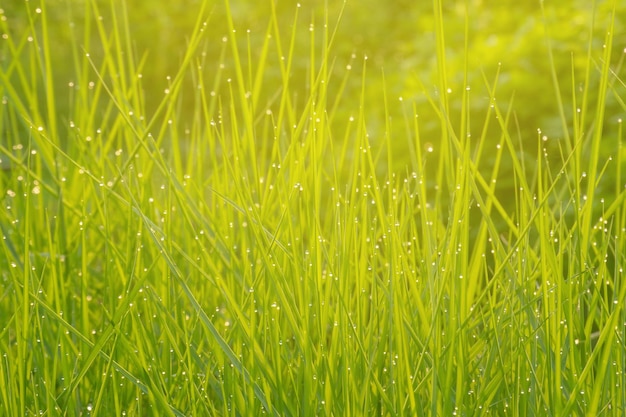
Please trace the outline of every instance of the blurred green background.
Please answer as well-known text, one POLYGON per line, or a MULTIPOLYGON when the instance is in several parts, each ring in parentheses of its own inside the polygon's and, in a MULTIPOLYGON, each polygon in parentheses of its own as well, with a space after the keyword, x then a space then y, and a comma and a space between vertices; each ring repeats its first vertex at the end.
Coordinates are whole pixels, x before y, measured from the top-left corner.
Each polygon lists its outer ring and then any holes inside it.
MULTIPOLYGON (((520 143, 520 157, 531 163, 536 160, 537 128, 550 139, 545 143, 556 160, 560 160, 565 134, 560 116, 557 94, 551 75, 548 47, 552 48, 564 112, 570 130, 574 112, 573 97, 581 101, 589 52, 593 63, 589 78, 590 99, 589 108, 592 112, 599 97, 592 93, 598 81, 604 42, 612 8, 616 4, 612 65, 615 75, 607 101, 603 156, 615 155, 617 123, 626 110, 622 99, 625 95, 623 62, 626 48, 626 2, 575 0, 546 1, 542 9, 540 1, 485 0, 443 1, 445 26, 446 66, 452 121, 459 118, 465 84, 471 88, 470 103, 471 112, 470 127, 473 137, 479 137, 490 103, 487 83, 493 84, 498 73, 496 98, 503 112, 512 103, 514 118, 508 129, 520 143)), ((286 54, 293 34, 294 56, 290 87, 296 107, 301 106, 310 88, 311 48, 316 51, 313 71, 319 70, 325 23, 331 33, 337 28, 329 54, 332 66, 329 92, 338 91, 350 65, 351 73, 340 97, 328 97, 329 106, 338 101, 330 122, 338 137, 342 135, 349 117, 358 112, 361 94, 361 72, 367 55, 367 71, 365 75, 365 119, 373 148, 382 142, 385 132, 383 97, 386 93, 392 130, 394 171, 403 172, 411 165, 408 149, 411 138, 405 127, 405 117, 414 105, 419 115, 422 141, 433 145, 435 156, 441 136, 441 124, 428 100, 438 101, 436 44, 433 3, 428 1, 393 0, 328 1, 303 0, 299 2, 275 0, 279 31, 286 54), (309 28, 312 23, 316 29, 312 36, 309 28)), ((105 51, 102 39, 121 27, 126 15, 134 62, 146 58, 141 74, 148 117, 158 105, 168 84, 168 77, 177 74, 192 29, 199 16, 201 0, 179 2, 123 0, 47 0, 45 4, 48 37, 52 52, 54 88, 59 129, 69 124, 72 103, 68 84, 76 81, 83 68, 79 53, 87 51, 97 65, 105 51), (106 33, 98 33, 96 21, 101 22, 106 33)), ((231 1, 230 5, 245 71, 254 73, 272 14, 270 1, 231 1)), ((222 40, 228 33, 225 2, 209 0, 206 33, 199 57, 205 69, 201 76, 207 85, 214 85, 212 78, 219 72, 222 80, 235 76, 232 52, 222 40)), ((7 0, 2 5, 2 33, 16 42, 29 43, 28 36, 42 37, 41 13, 37 13, 40 1, 7 0)), ((277 51, 271 50, 264 70, 259 115, 272 106, 282 85, 277 51)), ((189 76, 180 98, 179 131, 188 130, 196 100, 193 93, 193 77, 189 76)), ((0 40, 0 64, 6 72, 10 66, 15 53, 0 40)), ((496 123, 492 123, 486 139, 495 144, 501 135, 496 123)), ((216 93, 229 98, 228 83, 215 84, 216 93)), ((17 132, 3 132, 4 141, 20 142, 17 132)), ((27 62, 32 51, 24 47, 18 54, 27 62)), ((381 163, 381 173, 389 172, 381 163)), ((505 189, 513 184, 500 184, 505 189)))

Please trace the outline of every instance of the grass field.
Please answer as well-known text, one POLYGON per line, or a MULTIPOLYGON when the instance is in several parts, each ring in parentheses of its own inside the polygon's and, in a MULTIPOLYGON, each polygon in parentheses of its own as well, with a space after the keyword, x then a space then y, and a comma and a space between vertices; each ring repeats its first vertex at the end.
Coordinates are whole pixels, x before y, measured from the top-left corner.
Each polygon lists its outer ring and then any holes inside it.
POLYGON ((409 9, 357 11, 353 3, 249 4, 242 2, 189 1, 184 31, 177 24, 180 11, 152 12, 132 2, 88 0, 81 2, 43 1, 11 4, 0 10, 0 230, 0 416, 203 416, 207 415, 520 416, 623 416, 626 412, 626 281, 626 215, 622 118, 626 112, 623 27, 626 9, 615 2, 582 3, 578 9, 537 4, 517 15, 527 36, 509 44, 520 33, 492 35, 475 20, 512 25, 506 10, 478 1, 448 3, 440 0, 409 9), (382 35, 409 37, 413 21, 423 42, 387 42, 382 35), (586 28, 581 42, 569 27, 586 28), (172 29, 167 34, 149 30, 160 24, 172 29), (141 25, 134 17, 143 14, 150 21, 141 25))

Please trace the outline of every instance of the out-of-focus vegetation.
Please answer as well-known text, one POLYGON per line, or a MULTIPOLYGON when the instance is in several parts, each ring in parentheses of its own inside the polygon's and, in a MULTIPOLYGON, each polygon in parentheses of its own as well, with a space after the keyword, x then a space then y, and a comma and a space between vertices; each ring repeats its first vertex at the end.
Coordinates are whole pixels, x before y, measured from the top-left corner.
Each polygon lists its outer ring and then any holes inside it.
MULTIPOLYGON (((441 94, 437 79, 443 69, 446 76, 451 119, 458 122, 464 88, 471 88, 470 106, 476 118, 482 121, 490 105, 490 88, 495 90, 500 103, 512 103, 511 133, 523 144, 519 157, 531 163, 537 156, 537 132, 550 139, 547 145, 559 156, 559 149, 569 149, 565 142, 574 143, 571 128, 576 110, 573 98, 580 106, 583 83, 592 86, 598 83, 606 29, 613 2, 600 0, 595 6, 584 0, 537 2, 467 0, 443 2, 446 68, 437 63, 435 26, 430 2, 393 1, 384 3, 368 0, 355 2, 278 2, 273 6, 268 2, 241 1, 230 6, 240 45, 242 69, 247 76, 254 76, 274 6, 278 32, 285 38, 283 56, 291 46, 295 51, 308 51, 312 46, 319 54, 297 54, 292 63, 290 89, 304 97, 310 88, 311 65, 320 65, 319 52, 326 48, 323 37, 332 35, 329 91, 344 87, 333 123, 344 128, 347 119, 358 111, 361 88, 361 75, 349 77, 343 87, 348 65, 354 73, 362 71, 363 57, 368 56, 364 100, 371 140, 375 142, 384 134, 383 95, 390 102, 389 115, 393 120, 395 138, 403 134, 402 115, 398 100, 414 103, 421 118, 421 128, 436 152, 441 139, 440 122, 429 102, 441 94), (594 66, 586 73, 588 58, 594 66), (312 35, 309 24, 317 28, 312 35)), ((127 55, 131 47, 134 59, 142 58, 141 79, 147 114, 154 111, 168 85, 168 77, 178 72, 201 2, 195 0, 183 2, 100 1, 91 3, 54 1, 46 4, 47 22, 46 30, 53 68, 52 79, 57 96, 56 113, 60 126, 67 125, 67 109, 72 106, 67 85, 86 69, 82 54, 88 51, 97 66, 105 53, 127 55), (116 45, 110 34, 116 30, 129 39, 128 43, 116 45)), ((222 80, 235 77, 235 63, 230 59, 224 59, 225 47, 223 38, 228 36, 225 5, 221 2, 210 2, 205 28, 207 32, 197 58, 206 69, 200 76, 220 94, 228 93, 228 83, 214 83, 212 79, 219 71, 222 80)), ((28 43, 30 27, 30 20, 39 25, 38 3, 13 0, 3 6, 5 34, 28 43)), ((614 153, 617 121, 625 107, 619 98, 626 88, 619 80, 611 79, 611 93, 607 99, 604 157, 614 153)), ((622 74, 626 41, 626 5, 617 3, 611 69, 622 74)), ((257 111, 261 114, 265 106, 270 107, 282 88, 282 77, 277 65, 272 65, 262 74, 263 86, 257 111)), ((194 80, 189 76, 180 99, 181 119, 176 127, 182 131, 188 127, 194 104, 194 80)), ((394 169, 401 170, 408 164, 407 140, 398 137, 394 142, 394 169)), ((0 48, 0 63, 8 68, 16 56, 5 45, 0 48)), ((267 59, 276 61, 278 52, 270 47, 267 59)), ((589 95, 587 105, 592 109, 598 97, 589 95)), ((30 52, 24 47, 17 55, 25 59, 30 52)), ((469 129, 476 136, 482 127, 477 124, 469 129)), ((488 140, 497 141, 495 132, 488 140)), ((505 190, 513 185, 502 183, 505 190)))

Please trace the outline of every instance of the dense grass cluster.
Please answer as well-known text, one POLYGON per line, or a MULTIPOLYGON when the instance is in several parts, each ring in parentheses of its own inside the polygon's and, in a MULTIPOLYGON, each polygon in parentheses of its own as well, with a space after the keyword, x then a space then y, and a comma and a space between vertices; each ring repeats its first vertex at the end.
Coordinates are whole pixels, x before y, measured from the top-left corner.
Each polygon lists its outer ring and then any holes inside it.
POLYGON ((556 91, 556 136, 519 126, 513 97, 498 98, 499 71, 470 80, 469 34, 459 56, 465 56, 462 89, 451 88, 447 50, 446 17, 440 0, 431 9, 436 86, 417 96, 398 96, 392 80, 363 53, 341 54, 343 9, 326 9, 321 16, 294 4, 288 24, 269 1, 260 32, 241 30, 230 2, 223 3, 225 34, 212 32, 215 7, 209 0, 197 5, 197 20, 179 51, 169 51, 179 68, 156 85, 143 83, 151 65, 149 56, 136 52, 125 2, 81 2, 79 23, 60 52, 47 14, 57 2, 25 3, 22 23, 13 27, 7 11, 0 11, 0 114, 1 200, 0 221, 0 415, 262 415, 447 415, 623 415, 626 411, 626 281, 626 220, 621 115, 626 111, 621 61, 612 56, 615 14, 609 20, 599 47, 594 36, 584 48, 582 72, 559 73, 549 47, 545 90, 556 91), (60 54, 71 60, 72 74, 60 84, 55 70, 60 54), (616 114, 605 112, 610 98, 616 114))

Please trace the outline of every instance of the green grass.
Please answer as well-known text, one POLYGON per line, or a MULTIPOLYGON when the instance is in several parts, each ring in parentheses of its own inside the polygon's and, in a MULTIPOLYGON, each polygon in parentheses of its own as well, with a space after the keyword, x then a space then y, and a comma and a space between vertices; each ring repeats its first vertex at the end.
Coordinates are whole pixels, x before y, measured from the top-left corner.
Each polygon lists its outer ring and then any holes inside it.
MULTIPOLYGON (((611 57, 615 15, 609 21, 598 51, 592 21, 584 69, 559 74, 550 48, 546 91, 558 99, 553 118, 562 126, 557 139, 541 132, 526 138, 516 119, 515 98, 498 96, 499 72, 472 79, 468 8, 461 52, 463 88, 452 90, 443 2, 434 0, 432 11, 437 68, 434 88, 422 87, 421 99, 395 95, 395 77, 362 54, 340 55, 344 9, 326 9, 321 16, 294 5, 288 24, 270 2, 259 32, 241 30, 228 0, 222 7, 227 36, 210 31, 217 5, 203 1, 184 47, 170 52, 180 68, 156 85, 144 85, 142 73, 150 71, 150 56, 135 51, 126 3, 106 5, 90 0, 76 13, 83 17, 62 53, 70 57, 71 79, 57 82, 57 50, 48 18, 53 2, 27 6, 23 31, 10 29, 10 16, 0 20, 2 62, 0 81, 1 229, 0 290, 0 415, 29 415, 407 415, 623 415, 626 411, 626 317, 625 246, 626 216, 621 119, 605 110, 609 98, 625 113, 621 64, 611 57)), ((544 39, 550 45, 550 25, 544 39)))

